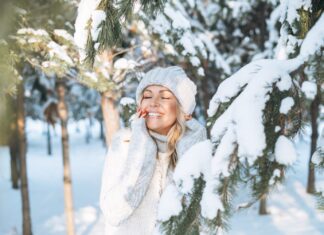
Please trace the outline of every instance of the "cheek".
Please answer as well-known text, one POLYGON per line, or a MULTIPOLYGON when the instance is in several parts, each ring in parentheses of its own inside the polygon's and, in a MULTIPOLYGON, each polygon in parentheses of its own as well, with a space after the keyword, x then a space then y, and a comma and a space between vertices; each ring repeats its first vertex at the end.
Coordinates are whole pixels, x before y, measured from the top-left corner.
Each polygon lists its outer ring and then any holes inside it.
POLYGON ((166 107, 168 115, 168 119, 173 122, 176 120, 177 114, 177 108, 175 103, 173 104, 168 105, 167 109, 166 107))
POLYGON ((139 108, 144 109, 148 107, 148 102, 144 100, 143 99, 139 106, 139 108))

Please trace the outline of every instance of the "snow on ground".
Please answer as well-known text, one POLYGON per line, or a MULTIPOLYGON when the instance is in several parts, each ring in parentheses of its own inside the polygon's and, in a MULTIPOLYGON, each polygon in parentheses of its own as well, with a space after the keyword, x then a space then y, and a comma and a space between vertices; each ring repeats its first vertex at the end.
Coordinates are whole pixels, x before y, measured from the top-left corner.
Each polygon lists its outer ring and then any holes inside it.
MULTIPOLYGON (((29 120, 27 128, 28 142, 27 163, 28 169, 31 213, 32 225, 34 235, 65 235, 64 201, 63 186, 63 166, 60 143, 60 125, 55 126, 56 133, 53 137, 53 155, 48 157, 46 147, 46 134, 42 132, 46 128, 43 123, 29 120)), ((99 125, 93 126, 92 131, 94 135, 89 144, 86 144, 85 131, 87 123, 79 123, 80 132, 76 132, 76 125, 72 123, 69 127, 70 137, 70 151, 75 214, 75 221, 77 229, 77 234, 102 234, 103 224, 98 202, 102 168, 104 160, 105 152, 102 141, 98 137, 99 129, 99 125)), ((8 153, 8 149, 0 148, 0 235, 21 234, 21 209, 20 192, 16 190, 11 190, 10 175, 10 169, 8 153)))
MULTIPOLYGON (((324 211, 321 212, 316 209, 316 199, 312 196, 306 193, 306 188, 309 156, 310 152, 310 138, 303 136, 296 136, 295 141, 295 145, 297 148, 297 160, 292 167, 286 174, 286 180, 283 185, 276 188, 274 192, 272 192, 267 202, 269 215, 263 216, 258 216, 259 203, 257 203, 247 210, 242 210, 232 217, 231 222, 231 230, 229 231, 229 235, 310 235, 324 235, 324 211)), ((306 136, 310 136, 310 132, 309 128, 305 128, 305 132, 306 136)), ((324 179, 324 175, 317 175, 317 181, 324 179)), ((244 197, 243 195, 239 197, 244 197)))
MULTIPOLYGON (((263 216, 258 216, 258 203, 250 208, 236 213, 230 221, 231 229, 228 234, 233 235, 317 235, 324 234, 324 213, 316 210, 316 200, 311 196, 305 193, 305 188, 307 177, 307 165, 309 154, 309 138, 296 138, 296 143, 298 156, 297 161, 287 175, 287 181, 272 194, 268 202, 269 215, 263 216)), ((31 214, 34 235, 65 235, 64 205, 62 159, 61 155, 59 126, 56 126, 56 133, 53 137, 53 156, 48 156, 46 152, 46 136, 44 132, 46 128, 42 122, 28 120, 27 132, 28 136, 28 169, 30 196, 31 214)), ((76 230, 78 235, 102 235, 104 230, 103 219, 99 209, 99 194, 102 169, 105 153, 102 141, 98 138, 99 126, 97 122, 92 128, 93 137, 89 144, 85 144, 86 122, 79 122, 80 132, 76 132, 76 123, 71 123, 69 127, 70 135, 72 178, 74 198, 75 218, 76 230)), ((20 192, 11 188, 8 148, 0 147, 0 235, 16 235, 21 234, 21 209, 20 192)), ((237 200, 244 200, 243 192, 237 200)))

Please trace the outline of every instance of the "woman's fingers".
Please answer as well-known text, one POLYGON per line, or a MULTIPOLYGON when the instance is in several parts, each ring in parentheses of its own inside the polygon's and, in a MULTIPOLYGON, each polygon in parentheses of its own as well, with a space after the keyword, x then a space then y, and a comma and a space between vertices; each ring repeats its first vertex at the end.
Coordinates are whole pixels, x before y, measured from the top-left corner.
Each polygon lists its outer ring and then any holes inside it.
POLYGON ((143 118, 146 118, 148 114, 149 113, 145 110, 144 112, 143 110, 143 118))
POLYGON ((136 112, 138 117, 141 117, 141 113, 142 111, 140 107, 138 107, 136 112))
POLYGON ((192 119, 192 115, 190 115, 186 114, 185 117, 186 122, 187 121, 191 119, 192 119))
POLYGON ((147 111, 140 108, 137 109, 137 114, 139 118, 141 117, 146 118, 146 117, 148 113, 147 111))

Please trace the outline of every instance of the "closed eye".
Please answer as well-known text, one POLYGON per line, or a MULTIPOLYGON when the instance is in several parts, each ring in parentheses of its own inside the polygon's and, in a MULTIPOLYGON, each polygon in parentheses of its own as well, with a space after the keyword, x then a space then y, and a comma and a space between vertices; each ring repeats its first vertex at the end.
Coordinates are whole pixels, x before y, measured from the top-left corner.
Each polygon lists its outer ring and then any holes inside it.
POLYGON ((143 99, 149 99, 153 97, 150 96, 144 96, 143 99))

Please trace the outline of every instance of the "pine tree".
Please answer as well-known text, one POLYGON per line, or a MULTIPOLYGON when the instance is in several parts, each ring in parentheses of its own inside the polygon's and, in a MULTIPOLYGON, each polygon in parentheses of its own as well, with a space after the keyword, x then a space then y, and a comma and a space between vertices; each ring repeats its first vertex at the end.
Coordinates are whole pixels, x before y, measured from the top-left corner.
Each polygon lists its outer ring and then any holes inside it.
MULTIPOLYGON (((214 234, 220 232, 227 227, 227 219, 234 210, 231 199, 233 195, 237 194, 236 190, 238 182, 244 182, 249 188, 252 194, 251 200, 247 205, 251 205, 259 199, 270 192, 273 187, 284 179, 284 172, 296 159, 296 153, 291 139, 299 130, 301 126, 301 120, 300 105, 304 101, 300 99, 300 91, 296 74, 312 56, 321 52, 323 45, 323 31, 324 17, 322 14, 308 33, 301 46, 300 50, 296 51, 294 58, 281 60, 276 59, 256 60, 245 66, 233 75, 222 82, 210 103, 208 113, 210 117, 211 137, 214 147, 213 156, 211 164, 213 178, 206 177, 203 181, 196 177, 196 184, 192 192, 187 197, 181 211, 177 214, 163 220, 160 231, 170 234, 175 234, 185 227, 190 228, 186 234, 198 234, 198 229, 208 234, 214 234), (184 226, 181 222, 184 215, 191 206, 196 206, 195 219, 190 221, 184 226), (203 196, 200 204, 194 203, 197 198, 197 190, 201 190, 198 194, 203 196), (211 197, 215 201, 221 201, 221 203, 211 203, 211 197), (206 187, 201 187, 205 180, 206 187), (191 221, 195 221, 195 227, 191 221)), ((185 214, 192 218, 192 214, 185 214)), ((284 23, 282 27, 286 27, 284 23)))

